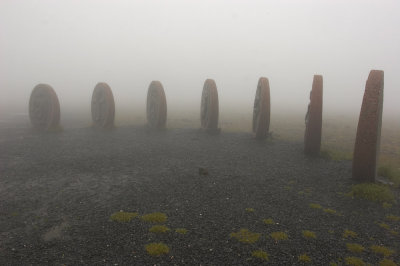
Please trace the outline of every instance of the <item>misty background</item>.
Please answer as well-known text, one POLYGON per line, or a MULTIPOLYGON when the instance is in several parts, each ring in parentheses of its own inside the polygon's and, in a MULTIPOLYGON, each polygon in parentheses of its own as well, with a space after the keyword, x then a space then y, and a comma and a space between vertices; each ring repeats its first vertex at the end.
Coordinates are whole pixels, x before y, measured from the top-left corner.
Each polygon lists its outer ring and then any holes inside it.
POLYGON ((345 114, 358 118, 367 77, 371 69, 385 70, 384 116, 394 116, 399 122, 400 106, 400 1, 343 0, 321 1, 294 1, 180 0, 109 1, 105 0, 0 0, 0 118, 14 114, 27 114, 29 97, 33 87, 39 83, 48 83, 55 89, 60 101, 62 124, 65 114, 79 112, 90 117, 90 106, 92 91, 97 82, 107 82, 112 88, 116 104, 116 115, 123 113, 144 117, 147 88, 152 80, 162 81, 166 94, 169 114, 185 110, 198 114, 200 110, 200 100, 203 84, 206 78, 215 79, 218 88, 221 114, 232 112, 251 113, 258 79, 263 75, 269 79, 271 91, 271 115, 282 113, 306 113, 314 73, 321 74, 324 80, 324 114, 345 114))

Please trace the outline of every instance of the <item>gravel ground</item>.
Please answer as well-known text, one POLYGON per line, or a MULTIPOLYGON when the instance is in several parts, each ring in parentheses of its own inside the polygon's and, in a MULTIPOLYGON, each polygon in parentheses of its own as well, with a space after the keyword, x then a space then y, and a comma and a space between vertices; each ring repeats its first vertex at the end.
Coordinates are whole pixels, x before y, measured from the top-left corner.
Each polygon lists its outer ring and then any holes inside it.
POLYGON ((395 204, 390 208, 383 208, 381 204, 351 198, 345 195, 353 184, 351 177, 351 161, 329 161, 319 158, 309 158, 303 155, 303 145, 273 138, 263 142, 254 141, 249 133, 222 133, 217 136, 209 136, 196 129, 170 129, 163 132, 149 132, 143 127, 119 127, 111 131, 101 132, 89 128, 67 129, 60 133, 37 134, 25 126, 0 127, 0 265, 78 265, 83 264, 130 265, 252 265, 264 263, 274 265, 297 265, 299 255, 307 254, 314 265, 344 264, 345 257, 355 256, 376 265, 383 257, 374 253, 368 248, 372 245, 383 245, 396 251, 389 259, 400 262, 400 221, 389 221, 384 218, 389 214, 400 216, 399 204, 395 204), (151 225, 138 217, 126 223, 112 221, 109 216, 121 210, 143 214, 163 211, 168 217, 166 224, 172 230, 161 235, 149 232, 151 225), (229 235, 244 228, 261 234, 258 241, 251 244, 242 243, 229 235), (145 245, 153 242, 163 242, 169 246, 169 254, 157 257, 146 254, 145 245), (356 254, 347 250, 346 243, 357 243, 366 247, 364 252, 356 254), (275 242, 269 235, 276 230, 286 232, 289 239, 275 242), (252 251, 261 249, 269 254, 269 262, 252 256, 252 251), (347 239, 342 237, 345 229, 355 231, 358 237, 347 239), (303 230, 315 231, 316 239, 305 239, 302 235, 303 230), (337 213, 310 208, 312 202, 337 213), (175 228, 187 228, 187 234, 176 234, 175 228), (262 221, 267 218, 273 219, 275 224, 267 225, 262 221), (204 168, 209 173, 201 176, 198 168, 204 168), (384 221, 391 229, 379 226, 384 221))

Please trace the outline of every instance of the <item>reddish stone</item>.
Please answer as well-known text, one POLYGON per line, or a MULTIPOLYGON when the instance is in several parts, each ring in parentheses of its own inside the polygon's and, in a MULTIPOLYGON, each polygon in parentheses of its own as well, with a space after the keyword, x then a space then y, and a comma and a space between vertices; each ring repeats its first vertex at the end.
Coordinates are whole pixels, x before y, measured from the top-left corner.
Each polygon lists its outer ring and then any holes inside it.
POLYGON ((366 85, 358 125, 356 138, 353 157, 353 164, 352 175, 354 179, 366 182, 374 182, 377 171, 377 165, 380 143, 382 117, 384 82, 384 72, 380 70, 371 70, 366 85))
POLYGON ((312 87, 310 94, 310 102, 308 106, 308 110, 305 119, 306 127, 304 139, 304 150, 306 154, 311 155, 318 155, 320 151, 321 142, 322 122, 322 114, 323 92, 323 77, 320 75, 314 75, 312 87))

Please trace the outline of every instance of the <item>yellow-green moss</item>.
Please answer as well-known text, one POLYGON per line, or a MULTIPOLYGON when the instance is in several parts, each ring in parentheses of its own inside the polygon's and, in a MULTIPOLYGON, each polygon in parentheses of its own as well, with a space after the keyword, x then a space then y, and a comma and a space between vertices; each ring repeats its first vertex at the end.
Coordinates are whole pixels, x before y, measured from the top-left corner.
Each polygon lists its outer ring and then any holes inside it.
POLYGON ((252 208, 246 208, 245 211, 248 212, 253 212, 256 211, 252 208))
POLYGON ((310 206, 310 208, 317 209, 322 209, 322 206, 320 204, 312 203, 308 206, 310 206))
POLYGON ((330 262, 330 264, 328 265, 333 266, 337 266, 339 265, 335 262, 330 262))
POLYGON ((177 233, 181 234, 185 234, 189 231, 187 229, 183 228, 178 228, 174 231, 177 233))
POLYGON ((393 250, 388 248, 384 246, 382 246, 374 245, 370 247, 371 251, 375 253, 375 254, 379 254, 385 256, 383 257, 387 257, 393 254, 394 252, 393 250))
POLYGON ((347 230, 344 230, 343 234, 343 238, 353 238, 357 237, 357 233, 353 231, 349 230, 345 229, 347 230))
POLYGON ((363 266, 367 265, 363 262, 363 260, 357 257, 346 257, 345 260, 346 265, 357 266, 363 266))
POLYGON ((355 253, 362 253, 365 249, 362 245, 354 243, 347 243, 346 246, 349 251, 355 253))
POLYGON ((378 175, 384 177, 385 177, 392 181, 396 187, 400 185, 400 169, 391 165, 388 164, 386 165, 379 166, 378 171, 378 175))
POLYGON ((280 232, 273 232, 270 234, 271 238, 273 238, 276 242, 282 240, 287 240, 288 238, 288 237, 287 233, 279 231, 280 232))
POLYGON ((125 212, 119 211, 121 212, 117 212, 111 215, 110 219, 113 221, 122 222, 128 222, 132 220, 134 218, 138 216, 138 213, 136 212, 125 212))
POLYGON ((311 262, 311 258, 306 254, 303 254, 298 257, 298 261, 304 263, 309 263, 311 262))
POLYGON ((141 217, 142 220, 147 222, 158 223, 163 223, 167 221, 167 215, 164 213, 159 212, 155 212, 155 213, 146 214, 141 217))
POLYGON ((303 230, 302 233, 303 237, 307 239, 315 239, 316 237, 316 236, 315 232, 307 230, 303 230))
POLYGON ((352 186, 352 190, 347 194, 350 196, 373 201, 385 203, 383 202, 394 202, 395 199, 393 194, 389 187, 372 183, 361 183, 363 184, 359 184, 352 186))
POLYGON ((155 243, 147 244, 145 247, 146 250, 148 254, 154 256, 158 256, 169 253, 169 248, 166 244, 159 242, 161 243, 155 243))
POLYGON ((268 261, 269 260, 268 257, 268 253, 264 251, 260 250, 255 250, 257 251, 253 251, 252 254, 253 257, 268 261))
POLYGON ((385 209, 390 209, 392 206, 392 204, 385 202, 382 204, 382 207, 385 209))
POLYGON ((394 266, 398 265, 393 261, 385 258, 379 262, 379 266, 394 266))
POLYGON ((387 220, 395 222, 400 221, 400 217, 399 216, 391 215, 387 215, 386 218, 387 220))
POLYGON ((337 211, 334 210, 329 208, 326 208, 322 210, 326 213, 333 214, 337 214, 337 211))
POLYGON ((398 236, 399 234, 399 232, 392 230, 390 230, 389 233, 395 236, 398 236))
POLYGON ((232 232, 229 236, 235 238, 239 241, 243 243, 250 243, 248 244, 254 243, 258 240, 261 234, 252 232, 247 229, 241 229, 237 232, 232 232))
POLYGON ((155 225, 153 226, 149 229, 149 232, 156 233, 165 233, 171 230, 167 227, 163 225, 155 225))
POLYGON ((382 228, 387 229, 385 230, 390 230, 390 226, 387 224, 382 222, 377 224, 382 228))
POLYGON ((276 223, 272 220, 274 219, 269 218, 267 219, 263 219, 264 224, 268 225, 272 225, 276 223))

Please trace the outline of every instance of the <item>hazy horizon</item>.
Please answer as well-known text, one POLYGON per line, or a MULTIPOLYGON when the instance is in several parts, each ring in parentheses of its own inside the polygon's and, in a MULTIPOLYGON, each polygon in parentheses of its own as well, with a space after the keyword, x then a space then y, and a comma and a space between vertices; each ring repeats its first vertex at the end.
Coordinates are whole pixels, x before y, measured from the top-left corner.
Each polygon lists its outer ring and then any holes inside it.
POLYGON ((40 83, 50 84, 57 92, 60 102, 62 114, 75 111, 90 112, 90 102, 93 89, 97 82, 107 82, 112 88, 116 104, 116 115, 121 111, 144 110, 148 85, 153 80, 161 80, 166 93, 168 110, 199 110, 202 87, 206 78, 215 79, 218 88, 221 112, 232 110, 247 112, 251 111, 258 79, 262 75, 270 81, 272 115, 277 112, 305 112, 309 101, 309 94, 314 74, 322 74, 324 81, 324 114, 347 113, 354 118, 359 114, 366 81, 370 70, 380 69, 385 71, 384 116, 398 117, 400 113, 400 75, 400 17, 397 13, 400 8, 400 1, 241 1, 225 0, 188 1, 178 0, 164 1, 158 0, 136 1, 58 1, 44 0, 28 1, 2 0, 0 6, 0 116, 12 113, 27 113, 30 94, 34 86, 40 83))

